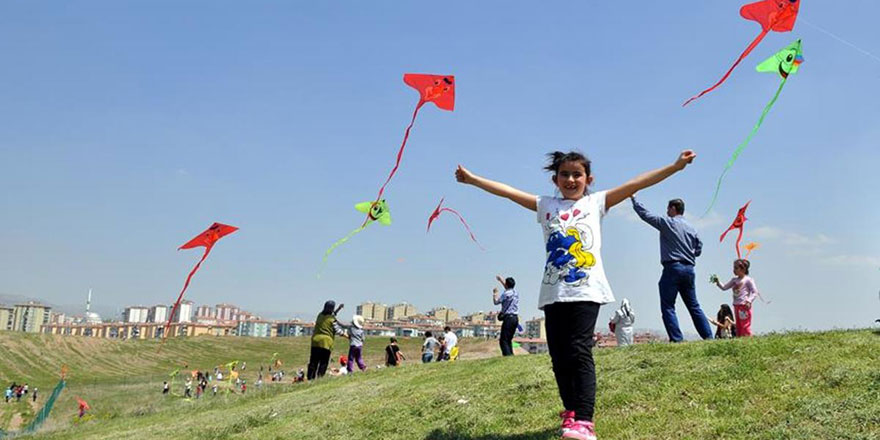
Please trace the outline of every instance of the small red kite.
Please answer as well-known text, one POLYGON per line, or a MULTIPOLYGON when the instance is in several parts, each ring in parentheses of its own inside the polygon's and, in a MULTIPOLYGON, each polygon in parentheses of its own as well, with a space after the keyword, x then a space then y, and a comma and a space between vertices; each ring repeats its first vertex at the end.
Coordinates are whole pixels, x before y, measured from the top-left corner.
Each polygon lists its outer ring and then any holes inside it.
POLYGON ((743 234, 744 223, 748 220, 745 215, 747 209, 751 201, 748 201, 744 206, 739 209, 735 219, 731 225, 721 236, 719 242, 723 242, 725 237, 728 232, 734 229, 738 229, 739 231, 738 237, 736 243, 736 248, 737 258, 740 259, 741 257, 740 244, 743 234))
POLYGON ((428 220, 427 231, 429 233, 432 223, 439 217, 442 212, 448 212, 456 216, 464 226, 471 238, 480 248, 480 249, 485 250, 480 244, 471 230, 469 226, 463 217, 456 210, 442 206, 445 198, 441 198, 440 202, 430 216, 428 220))
POLYGON ((163 333, 163 340, 166 338, 173 318, 193 275, 199 268, 210 252, 215 243, 221 238, 238 230, 236 227, 218 223, 215 222, 206 230, 194 238, 182 245, 178 250, 195 248, 196 247, 205 247, 204 254, 188 275, 182 290, 173 306, 163 333))

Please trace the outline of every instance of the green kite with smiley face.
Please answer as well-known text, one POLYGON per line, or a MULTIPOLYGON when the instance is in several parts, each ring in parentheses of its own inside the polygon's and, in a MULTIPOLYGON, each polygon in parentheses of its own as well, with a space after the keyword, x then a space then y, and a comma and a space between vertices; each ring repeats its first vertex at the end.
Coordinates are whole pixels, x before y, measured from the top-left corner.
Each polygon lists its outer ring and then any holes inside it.
POLYGON ((369 225, 374 222, 387 226, 391 224, 391 215, 386 201, 384 199, 373 202, 363 202, 355 205, 355 209, 362 213, 367 214, 367 218, 363 225, 352 231, 347 235, 333 244, 325 253, 322 260, 321 270, 319 270, 318 276, 319 278, 330 254, 339 246, 345 243, 356 234, 362 231, 369 225))
POLYGON ((718 180, 715 191, 710 204, 706 211, 707 214, 714 205, 718 195, 723 178, 755 134, 761 126, 766 116, 778 98, 790 75, 794 74, 799 70, 799 66, 804 60, 801 48, 801 40, 799 39, 794 42, 774 55, 764 61, 757 66, 756 71, 764 73, 777 73, 781 79, 780 84, 775 94, 771 100, 765 107, 757 123, 744 141, 737 147, 732 156, 727 163, 721 175, 718 180))

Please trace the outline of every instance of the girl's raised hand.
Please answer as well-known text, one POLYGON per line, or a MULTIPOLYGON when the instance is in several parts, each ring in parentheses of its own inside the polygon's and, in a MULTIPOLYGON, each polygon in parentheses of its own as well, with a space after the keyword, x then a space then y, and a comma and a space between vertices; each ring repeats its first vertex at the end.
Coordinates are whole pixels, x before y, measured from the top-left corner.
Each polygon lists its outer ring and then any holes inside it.
POLYGON ((468 170, 459 164, 455 172, 455 177, 458 182, 468 184, 472 183, 474 175, 468 170))
POLYGON ((689 150, 683 150, 680 154, 675 163, 676 167, 680 170, 685 168, 689 164, 693 162, 696 157, 696 153, 692 150, 688 149, 689 150))

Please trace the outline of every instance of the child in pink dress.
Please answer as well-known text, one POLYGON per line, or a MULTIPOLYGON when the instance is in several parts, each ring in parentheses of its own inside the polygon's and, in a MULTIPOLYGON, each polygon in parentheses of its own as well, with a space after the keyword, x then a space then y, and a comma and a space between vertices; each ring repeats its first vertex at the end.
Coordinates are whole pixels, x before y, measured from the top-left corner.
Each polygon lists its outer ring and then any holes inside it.
POLYGON ((735 316, 736 334, 737 337, 748 336, 752 336, 751 328, 752 314, 752 304, 759 295, 756 285, 753 279, 748 276, 749 272, 750 262, 744 259, 738 259, 734 261, 733 270, 735 277, 722 286, 717 277, 714 280, 715 284, 722 290, 726 290, 733 289, 733 300, 735 316))

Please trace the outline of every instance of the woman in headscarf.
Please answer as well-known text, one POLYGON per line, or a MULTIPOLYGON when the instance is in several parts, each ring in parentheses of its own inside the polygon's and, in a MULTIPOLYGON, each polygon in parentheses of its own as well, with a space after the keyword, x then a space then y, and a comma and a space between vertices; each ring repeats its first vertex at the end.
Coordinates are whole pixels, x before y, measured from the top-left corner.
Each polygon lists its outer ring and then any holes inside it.
POLYGON ((345 332, 336 319, 336 314, 343 308, 344 304, 340 304, 338 309, 334 301, 330 300, 325 302, 322 312, 317 316, 313 333, 311 340, 311 350, 307 376, 308 380, 313 380, 319 377, 323 377, 326 373, 332 350, 333 343, 336 335, 345 336, 345 332))
POLYGON ((628 299, 623 299, 620 308, 615 311, 610 321, 609 326, 616 336, 617 346, 633 345, 633 325, 635 321, 635 315, 631 308, 628 299))

